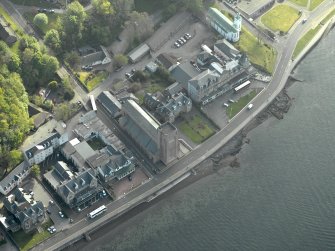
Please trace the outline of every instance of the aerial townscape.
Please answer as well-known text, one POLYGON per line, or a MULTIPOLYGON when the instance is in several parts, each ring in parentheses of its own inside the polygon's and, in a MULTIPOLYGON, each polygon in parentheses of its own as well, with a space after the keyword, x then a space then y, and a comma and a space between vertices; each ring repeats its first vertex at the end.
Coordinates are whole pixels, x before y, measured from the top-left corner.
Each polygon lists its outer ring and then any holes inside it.
POLYGON ((0 0, 0 188, 1 195, 0 218, 1 229, 0 244, 8 250, 61 250, 82 239, 89 241, 93 232, 143 203, 148 203, 192 175, 197 175, 197 166, 205 160, 214 156, 217 151, 268 108, 275 117, 282 118, 282 109, 272 103, 280 99, 287 81, 296 65, 333 25, 335 6, 332 0, 145 0, 0 0))

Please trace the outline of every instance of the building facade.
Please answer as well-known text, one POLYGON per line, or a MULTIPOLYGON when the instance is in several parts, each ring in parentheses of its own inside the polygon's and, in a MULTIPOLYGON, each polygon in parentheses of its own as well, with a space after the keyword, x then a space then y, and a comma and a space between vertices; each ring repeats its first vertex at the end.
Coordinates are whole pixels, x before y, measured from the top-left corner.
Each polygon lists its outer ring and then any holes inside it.
POLYGON ((120 119, 120 124, 123 129, 129 134, 136 143, 144 152, 154 163, 160 160, 166 165, 178 157, 176 153, 179 151, 179 141, 175 135, 178 135, 178 131, 173 125, 168 122, 163 125, 142 108, 133 100, 127 100, 123 105, 123 111, 125 115, 120 119), (164 126, 168 126, 171 130, 163 130, 164 126), (171 140, 175 142, 173 144, 167 139, 171 136, 171 140), (172 145, 175 149, 171 149, 172 145))
POLYGON ((42 224, 45 219, 44 207, 41 201, 35 201, 32 195, 24 192, 23 188, 16 188, 11 195, 7 196, 4 200, 4 205, 9 213, 14 216, 14 218, 17 224, 20 225, 24 232, 28 233, 35 229, 42 224))
POLYGON ((232 42, 236 42, 239 40, 241 28, 242 26, 242 18, 238 12, 234 17, 234 20, 232 21, 218 10, 219 9, 213 8, 209 8, 206 18, 209 25, 213 28, 221 35, 226 39, 232 42))

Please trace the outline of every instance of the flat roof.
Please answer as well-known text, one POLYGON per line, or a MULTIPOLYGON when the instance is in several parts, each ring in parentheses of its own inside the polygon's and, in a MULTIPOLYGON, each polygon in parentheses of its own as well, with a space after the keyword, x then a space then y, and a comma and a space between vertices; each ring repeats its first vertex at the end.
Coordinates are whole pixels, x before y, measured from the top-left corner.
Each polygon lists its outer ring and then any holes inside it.
POLYGON ((75 138, 69 141, 69 143, 73 146, 74 146, 80 143, 79 139, 77 138, 75 138))
POLYGON ((248 15, 250 16, 260 9, 264 6, 272 2, 272 0, 242 0, 241 2, 237 4, 237 7, 248 15))

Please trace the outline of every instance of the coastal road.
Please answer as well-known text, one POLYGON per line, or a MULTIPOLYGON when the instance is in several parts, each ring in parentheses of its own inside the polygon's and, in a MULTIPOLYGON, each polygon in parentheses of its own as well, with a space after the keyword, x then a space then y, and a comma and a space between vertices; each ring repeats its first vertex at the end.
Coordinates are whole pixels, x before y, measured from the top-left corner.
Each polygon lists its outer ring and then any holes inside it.
POLYGON ((84 234, 116 217, 142 202, 147 198, 187 172, 206 159, 214 153, 240 131, 262 111, 280 92, 284 87, 288 77, 295 65, 295 62, 291 62, 291 57, 298 39, 313 26, 312 22, 318 22, 335 7, 332 0, 326 1, 310 15, 306 24, 297 27, 288 37, 285 45, 285 49, 279 57, 271 83, 253 101, 254 107, 251 111, 245 108, 231 120, 229 124, 220 131, 213 137, 201 144, 175 164, 170 167, 163 173, 157 175, 154 179, 128 194, 123 198, 107 205, 108 211, 103 215, 95 220, 84 219, 76 223, 70 228, 59 233, 37 246, 32 250, 59 250, 73 240, 79 238, 84 234))

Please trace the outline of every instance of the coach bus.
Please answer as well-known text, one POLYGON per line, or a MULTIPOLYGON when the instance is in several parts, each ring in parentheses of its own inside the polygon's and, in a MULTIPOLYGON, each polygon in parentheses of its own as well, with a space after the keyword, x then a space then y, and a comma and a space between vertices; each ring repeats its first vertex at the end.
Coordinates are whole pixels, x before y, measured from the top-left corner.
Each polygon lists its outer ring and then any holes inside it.
POLYGON ((244 88, 248 87, 249 86, 251 82, 248 80, 246 81, 240 85, 234 88, 234 91, 237 92, 244 88))
POLYGON ((94 97, 93 95, 88 96, 90 97, 91 105, 92 105, 92 109, 95 111, 97 111, 97 109, 94 97))
POLYGON ((99 207, 88 214, 88 217, 92 219, 106 211, 107 209, 105 205, 103 205, 99 207))

